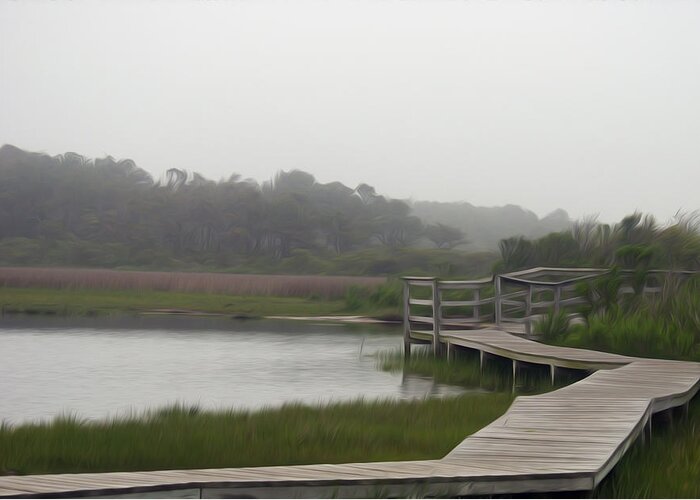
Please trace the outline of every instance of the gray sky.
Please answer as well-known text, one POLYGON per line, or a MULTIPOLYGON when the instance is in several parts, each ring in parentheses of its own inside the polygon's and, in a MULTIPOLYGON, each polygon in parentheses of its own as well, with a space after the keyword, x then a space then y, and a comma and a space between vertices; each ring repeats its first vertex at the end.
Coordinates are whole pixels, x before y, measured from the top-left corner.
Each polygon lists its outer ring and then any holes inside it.
POLYGON ((0 142, 54 154, 73 151, 89 156, 129 157, 156 176, 171 167, 195 170, 216 179, 236 173, 263 181, 281 169, 299 168, 311 172, 322 182, 338 180, 352 187, 365 181, 390 197, 469 202, 479 205, 521 204, 541 215, 561 206, 574 217, 599 212, 603 220, 613 221, 636 209, 652 212, 664 221, 680 209, 700 209, 700 1, 580 1, 576 2, 444 0, 309 0, 151 1, 0 1, 0 142))

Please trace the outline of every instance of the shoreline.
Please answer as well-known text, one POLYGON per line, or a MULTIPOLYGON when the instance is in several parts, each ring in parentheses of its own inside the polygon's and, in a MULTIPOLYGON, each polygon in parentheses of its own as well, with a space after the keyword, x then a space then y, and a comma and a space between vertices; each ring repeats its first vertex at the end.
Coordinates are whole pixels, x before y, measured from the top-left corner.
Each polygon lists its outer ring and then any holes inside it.
POLYGON ((313 316, 275 315, 255 316, 240 314, 213 313, 202 311, 175 309, 158 309, 140 312, 139 315, 170 315, 220 317, 229 317, 230 319, 249 320, 261 319, 274 320, 315 321, 320 321, 338 323, 363 324, 400 324, 402 320, 399 318, 389 319, 363 315, 325 315, 313 316))
POLYGON ((144 315, 182 315, 216 317, 228 317, 234 319, 274 318, 285 319, 304 319, 314 321, 329 321, 345 323, 358 323, 393 322, 401 318, 397 307, 375 307, 371 304, 363 304, 359 307, 349 307, 345 299, 324 299, 313 297, 289 297, 191 293, 175 292, 112 290, 56 289, 0 287, 0 315, 67 316, 95 316, 119 314, 144 315))
MULTIPOLYGON (((317 316, 269 315, 258 316, 257 315, 220 313, 192 310, 170 309, 154 309, 156 310, 132 311, 124 311, 115 314, 146 316, 176 316, 199 317, 209 317, 226 318, 234 320, 265 320, 316 321, 333 323, 354 324, 373 324, 398 325, 402 323, 401 318, 395 318, 389 319, 378 317, 359 315, 321 315, 317 316)), ((57 316, 66 317, 73 316, 70 314, 58 314, 54 312, 37 313, 18 311, 3 311, 0 317, 7 315, 16 317, 27 316, 33 317, 38 316, 57 316)))

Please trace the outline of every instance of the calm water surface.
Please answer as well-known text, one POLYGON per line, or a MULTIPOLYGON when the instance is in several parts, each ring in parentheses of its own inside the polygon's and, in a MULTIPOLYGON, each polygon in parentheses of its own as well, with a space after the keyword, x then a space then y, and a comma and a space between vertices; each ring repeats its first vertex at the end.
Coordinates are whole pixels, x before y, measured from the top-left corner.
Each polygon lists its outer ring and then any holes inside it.
POLYGON ((433 383, 431 379, 379 371, 375 355, 378 351, 400 347, 402 340, 399 328, 274 321, 247 321, 178 317, 60 318, 2 317, 0 321, 0 419, 14 423, 44 419, 64 413, 73 413, 86 418, 117 416, 175 403, 197 404, 204 408, 256 408, 281 405, 288 402, 321 403, 359 398, 414 398, 460 394, 465 389, 433 383))

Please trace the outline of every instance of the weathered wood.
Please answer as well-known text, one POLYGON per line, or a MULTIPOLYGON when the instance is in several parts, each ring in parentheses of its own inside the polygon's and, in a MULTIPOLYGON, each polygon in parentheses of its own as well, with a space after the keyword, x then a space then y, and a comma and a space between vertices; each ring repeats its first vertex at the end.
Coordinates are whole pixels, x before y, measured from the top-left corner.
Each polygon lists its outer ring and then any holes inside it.
POLYGON ((433 352, 436 357, 439 353, 441 340, 440 337, 440 330, 442 313, 441 302, 441 294, 437 278, 433 282, 432 290, 433 310, 433 352))
POLYGON ((454 347, 451 343, 447 342, 446 347, 446 358, 448 362, 450 362, 454 360, 455 355, 454 351, 454 347))
POLYGON ((411 336, 410 313, 410 286, 408 281, 404 280, 403 285, 403 333, 404 355, 407 359, 410 355, 411 351, 411 336))
POLYGON ((473 310, 473 319, 477 321, 480 321, 481 316, 480 315, 480 306, 482 303, 485 304, 489 303, 485 301, 483 302, 480 299, 480 294, 481 290, 482 289, 478 288, 474 290, 474 298, 475 304, 473 310))
POLYGON ((494 277, 495 295, 495 325, 500 326, 502 319, 502 279, 499 275, 494 277))

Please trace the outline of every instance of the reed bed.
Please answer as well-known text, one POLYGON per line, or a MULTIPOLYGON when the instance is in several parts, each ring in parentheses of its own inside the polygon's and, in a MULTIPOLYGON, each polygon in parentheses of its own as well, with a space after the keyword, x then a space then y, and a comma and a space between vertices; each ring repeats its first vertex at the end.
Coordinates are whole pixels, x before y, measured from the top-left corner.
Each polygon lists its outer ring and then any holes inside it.
POLYGON ((350 287, 361 287, 374 290, 387 280, 379 277, 324 276, 272 275, 179 272, 124 271, 102 269, 59 268, 18 267, 0 267, 0 287, 70 289, 139 290, 209 293, 247 296, 316 297, 326 299, 343 298, 350 287))
POLYGON ((516 394, 536 394, 550 391, 578 381, 586 376, 587 372, 561 369, 555 385, 552 386, 548 367, 535 365, 524 367, 519 371, 515 388, 513 385, 511 360, 494 356, 487 356, 485 364, 481 368, 478 352, 459 348, 455 352, 455 359, 449 362, 443 356, 435 357, 430 349, 413 346, 413 351, 408 359, 405 359, 401 349, 385 350, 377 353, 377 367, 382 370, 393 372, 403 372, 433 378, 436 382, 489 391, 508 392, 514 390, 516 394))
POLYGON ((473 394, 454 398, 404 402, 392 401, 356 401, 316 407, 293 405, 253 412, 239 411, 201 411, 196 407, 175 406, 137 416, 107 421, 88 422, 75 417, 60 417, 46 423, 16 426, 0 425, 0 474, 91 472, 197 468, 208 468, 425 459, 442 457, 468 435, 488 424, 503 413, 513 400, 510 394, 473 394))
MULTIPOLYGON (((318 300, 311 298, 270 296, 262 298, 258 296, 246 296, 193 292, 172 292, 141 290, 119 290, 27 288, 0 287, 0 314, 18 314, 81 316, 144 313, 159 313, 214 314, 237 316, 245 318, 265 316, 320 316, 347 314, 344 300, 318 300)), ((370 311, 359 311, 365 313, 370 311)))

